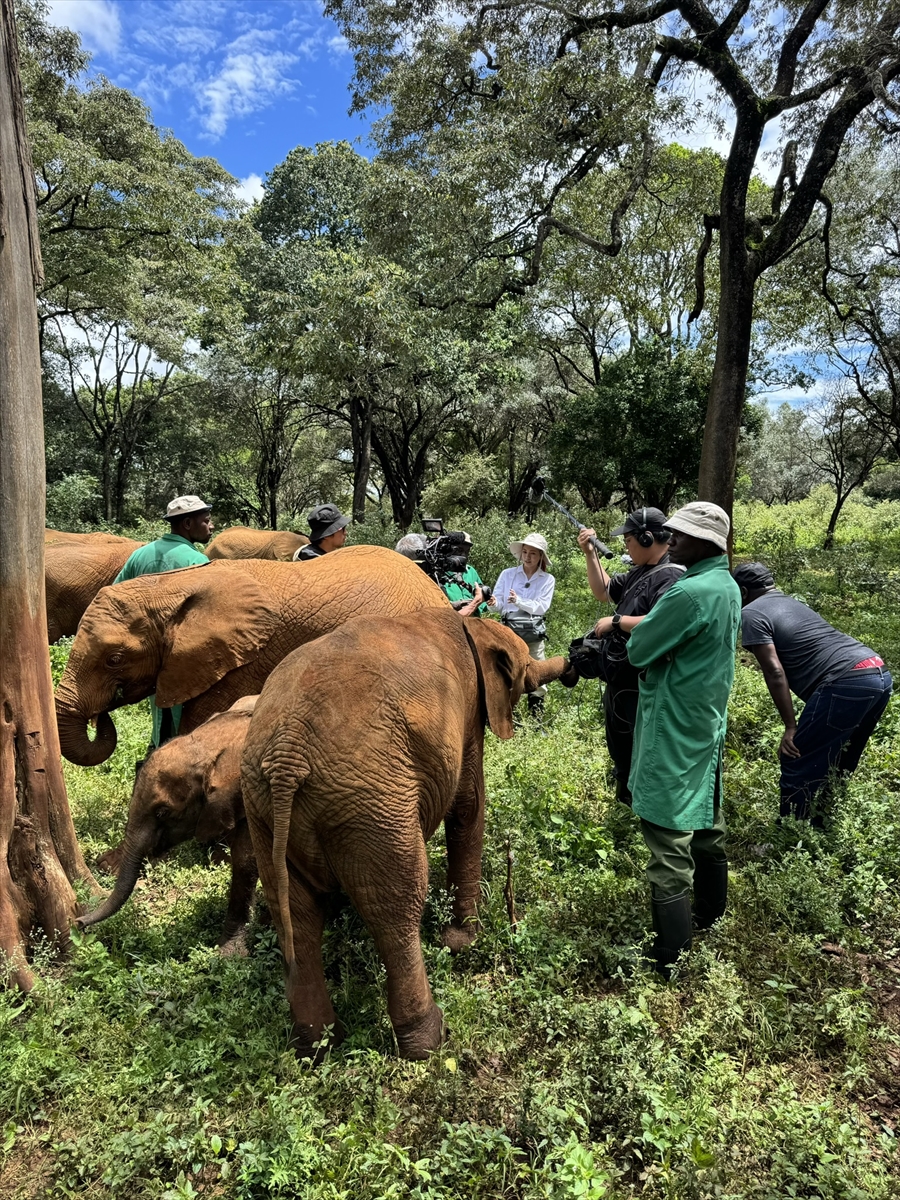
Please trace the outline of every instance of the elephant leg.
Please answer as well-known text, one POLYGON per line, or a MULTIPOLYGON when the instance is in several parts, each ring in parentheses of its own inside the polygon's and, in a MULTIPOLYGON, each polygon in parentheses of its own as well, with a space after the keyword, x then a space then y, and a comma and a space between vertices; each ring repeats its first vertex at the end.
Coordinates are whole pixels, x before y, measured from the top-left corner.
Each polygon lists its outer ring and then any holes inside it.
MULTIPOLYGON (((321 1060, 326 1048, 321 1045, 326 1028, 331 1027, 333 1031, 330 1044, 337 1045, 343 1040, 345 1030, 337 1018, 327 990, 322 959, 322 935, 325 917, 324 896, 315 892, 288 862, 289 880, 289 901, 293 931, 294 963, 287 976, 287 996, 293 1020, 291 1044, 298 1056, 321 1060)), ((286 941, 278 907, 274 900, 277 893, 276 881, 270 855, 263 852, 257 862, 260 875, 280 944, 284 953, 286 941)), ((257 845, 261 847, 266 843, 257 837, 257 845)), ((271 847, 271 835, 266 831, 267 836, 271 847)))
POLYGON ((380 845, 381 857, 390 873, 377 878, 371 871, 365 881, 360 880, 359 862, 352 873, 339 871, 351 900, 372 934, 386 970, 388 991, 388 1009, 401 1056, 408 1059, 424 1059, 444 1041, 443 1013, 434 1001, 425 969, 420 938, 420 925, 428 884, 427 854, 420 833, 410 835, 410 843, 380 845))
POLYGON ((247 955, 246 931, 258 875, 257 868, 247 821, 239 822, 229 841, 231 858, 231 877, 227 915, 219 947, 222 954, 228 956, 243 956, 247 955))
POLYGON ((482 746, 478 745, 477 753, 467 756, 467 768, 453 803, 444 820, 448 862, 447 881, 452 896, 453 920, 443 931, 442 942, 454 953, 472 944, 478 934, 477 906, 480 895, 482 856, 485 812, 485 801, 482 762, 482 746))
POLYGON ((322 957, 322 936, 325 918, 325 896, 315 892, 291 869, 289 863, 289 899, 293 926, 294 964, 288 973, 287 994, 293 1020, 291 1044, 298 1056, 321 1061, 327 1049, 339 1045, 345 1038, 345 1029, 337 1017, 327 990, 322 957), (321 1044, 329 1027, 331 1031, 327 1045, 321 1044))

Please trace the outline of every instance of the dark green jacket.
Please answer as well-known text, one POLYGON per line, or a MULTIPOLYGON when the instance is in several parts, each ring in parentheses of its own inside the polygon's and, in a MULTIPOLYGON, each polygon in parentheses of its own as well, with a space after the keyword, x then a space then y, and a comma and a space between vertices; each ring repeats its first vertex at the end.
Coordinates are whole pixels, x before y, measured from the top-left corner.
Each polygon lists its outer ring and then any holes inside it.
POLYGON ((725 554, 698 562, 673 584, 631 634, 627 653, 632 665, 645 672, 640 681, 635 746, 629 783, 635 814, 655 824, 679 831, 712 828, 715 773, 721 761, 727 721, 727 706, 735 669, 735 655, 741 608, 740 591, 731 576, 725 554))

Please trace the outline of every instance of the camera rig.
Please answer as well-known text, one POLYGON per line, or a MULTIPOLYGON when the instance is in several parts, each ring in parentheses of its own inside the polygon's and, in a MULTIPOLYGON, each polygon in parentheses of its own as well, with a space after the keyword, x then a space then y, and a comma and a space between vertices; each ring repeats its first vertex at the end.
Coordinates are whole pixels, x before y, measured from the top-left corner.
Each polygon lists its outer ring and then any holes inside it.
MULTIPOLYGON (((422 569, 442 588, 450 584, 457 584, 474 599, 474 586, 463 577, 468 564, 468 557, 471 540, 463 531, 445 531, 442 518, 422 518, 422 527, 429 539, 423 551, 422 569)), ((491 598, 492 592, 486 585, 482 585, 482 599, 485 603, 491 598)))

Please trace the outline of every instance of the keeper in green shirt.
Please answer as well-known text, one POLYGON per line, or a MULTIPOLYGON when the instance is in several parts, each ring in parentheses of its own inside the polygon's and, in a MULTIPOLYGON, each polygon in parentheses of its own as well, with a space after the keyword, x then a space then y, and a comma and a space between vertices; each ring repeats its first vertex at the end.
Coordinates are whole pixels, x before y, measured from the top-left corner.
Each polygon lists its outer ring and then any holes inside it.
POLYGON ((621 626, 629 635, 627 657, 640 674, 637 728, 629 785, 650 857, 647 869, 656 939, 653 952, 659 970, 666 978, 680 951, 691 946, 692 926, 706 929, 724 914, 727 901, 728 862, 725 847, 726 830, 721 805, 723 748, 741 608, 741 595, 729 572, 727 545, 730 523, 728 515, 713 503, 698 501, 685 505, 662 526, 671 532, 669 561, 687 568, 645 617, 621 619, 621 626))
MULTIPOLYGON (((170 532, 138 549, 130 556, 114 580, 113 584, 150 574, 155 574, 197 565, 208 565, 209 560, 193 543, 208 544, 214 527, 211 517, 211 507, 196 495, 186 495, 169 502, 165 516, 170 525, 170 532)), ((161 709, 156 706, 155 697, 150 697, 153 721, 152 744, 155 748, 178 732, 182 710, 182 704, 169 709, 161 709)))

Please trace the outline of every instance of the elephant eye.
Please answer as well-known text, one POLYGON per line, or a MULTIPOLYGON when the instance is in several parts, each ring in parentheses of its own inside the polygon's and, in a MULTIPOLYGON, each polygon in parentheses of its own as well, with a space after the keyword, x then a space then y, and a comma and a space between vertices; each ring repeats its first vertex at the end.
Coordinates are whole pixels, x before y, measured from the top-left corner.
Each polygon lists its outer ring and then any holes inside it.
POLYGON ((107 658, 107 666, 118 666, 123 660, 123 655, 120 653, 114 653, 107 658))

